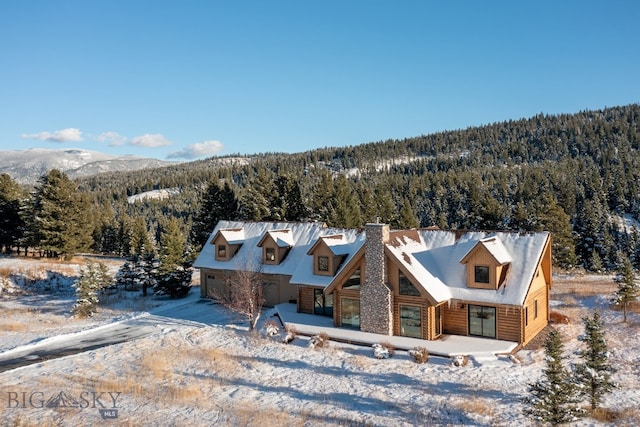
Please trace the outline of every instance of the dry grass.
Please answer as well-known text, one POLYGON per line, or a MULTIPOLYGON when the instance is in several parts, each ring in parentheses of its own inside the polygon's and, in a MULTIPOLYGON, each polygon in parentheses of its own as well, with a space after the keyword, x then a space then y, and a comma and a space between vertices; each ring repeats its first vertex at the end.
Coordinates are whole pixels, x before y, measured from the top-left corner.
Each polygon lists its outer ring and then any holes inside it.
POLYGON ((308 420, 306 414, 294 414, 284 411, 270 410, 261 408, 258 410, 254 407, 234 407, 232 410, 233 415, 231 421, 233 425, 252 427, 274 427, 287 426, 289 427, 304 426, 308 420))
POLYGON ((473 414, 477 414, 482 416, 494 418, 495 410, 495 400, 488 398, 482 398, 475 395, 474 396, 457 404, 456 407, 462 411, 467 414, 471 413, 473 414))
POLYGON ((616 411, 606 408, 599 408, 590 412, 590 417, 597 421, 605 423, 612 423, 618 426, 635 426, 640 425, 640 409, 634 407, 630 408, 624 408, 616 411))

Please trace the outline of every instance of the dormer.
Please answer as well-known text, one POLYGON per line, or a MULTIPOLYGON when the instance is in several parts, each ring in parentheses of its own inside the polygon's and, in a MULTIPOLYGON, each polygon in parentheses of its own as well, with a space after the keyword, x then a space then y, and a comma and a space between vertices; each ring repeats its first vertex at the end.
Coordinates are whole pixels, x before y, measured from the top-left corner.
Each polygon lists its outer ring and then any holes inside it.
POLYGON ((339 247, 345 244, 344 237, 342 234, 336 235, 321 236, 306 254, 314 256, 313 269, 313 274, 319 275, 332 276, 334 275, 348 254, 336 253, 339 247))
POLYGON ((259 242, 257 246, 262 248, 262 264, 276 265, 280 264, 285 258, 294 243, 292 233, 288 228, 283 230, 271 230, 266 233, 259 242))
POLYGON ((467 279, 467 286, 471 288, 496 290, 505 282, 512 258, 510 254, 498 237, 493 236, 478 241, 459 262, 466 265, 467 279))
POLYGON ((215 261, 229 261, 238 252, 244 241, 245 237, 243 228, 236 228, 234 229, 223 229, 219 230, 211 241, 211 244, 215 246, 215 261))

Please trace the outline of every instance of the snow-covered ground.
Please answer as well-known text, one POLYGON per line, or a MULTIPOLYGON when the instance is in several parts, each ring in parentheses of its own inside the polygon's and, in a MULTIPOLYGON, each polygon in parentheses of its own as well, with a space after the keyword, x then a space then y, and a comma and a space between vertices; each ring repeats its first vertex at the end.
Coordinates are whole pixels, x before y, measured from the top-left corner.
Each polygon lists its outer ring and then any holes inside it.
MULTIPOLYGON (((450 358, 431 356, 426 364, 416 364, 406 352, 398 351, 389 359, 374 359, 372 348, 332 342, 325 348, 309 348, 309 338, 299 337, 289 344, 282 344, 280 335, 271 338, 249 333, 243 321, 217 305, 198 299, 199 291, 196 287, 185 300, 171 300, 140 296, 138 292, 104 295, 98 315, 84 321, 70 315, 74 300, 69 286, 80 265, 71 266, 0 257, 0 361, 25 350, 95 335, 107 335, 116 328, 146 328, 143 336, 129 341, 36 363, 0 373, 0 418, 3 425, 187 425, 191 426, 230 425, 290 426, 341 425, 531 425, 522 412, 521 398, 527 394, 527 385, 540 377, 544 362, 543 349, 521 350, 512 358, 472 358, 466 366, 454 366, 450 358), (55 285, 45 285, 50 277, 56 277, 55 285), (63 272, 62 277, 50 274, 56 269, 63 272), (41 281, 26 279, 33 276, 44 277, 41 281)), ((640 325, 640 315, 632 313, 627 324, 621 323, 621 313, 610 308, 608 302, 614 287, 610 276, 556 275, 553 292, 553 309, 570 317, 571 323, 557 326, 563 337, 569 358, 581 343, 575 338, 583 332, 580 318, 599 308, 605 323, 612 359, 619 369, 615 379, 621 386, 606 398, 603 405, 612 420, 583 419, 576 425, 640 425, 640 325)), ((275 320, 272 309, 264 314, 263 321, 275 320)))

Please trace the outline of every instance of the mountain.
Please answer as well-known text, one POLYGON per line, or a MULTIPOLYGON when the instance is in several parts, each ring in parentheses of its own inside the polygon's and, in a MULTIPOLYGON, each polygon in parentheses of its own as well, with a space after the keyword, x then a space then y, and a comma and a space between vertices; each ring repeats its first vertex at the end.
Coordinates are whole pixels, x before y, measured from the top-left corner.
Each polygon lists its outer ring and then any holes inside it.
POLYGON ((58 169, 66 173, 70 178, 90 176, 106 172, 131 171, 165 166, 176 163, 156 159, 133 156, 115 156, 103 153, 81 149, 49 149, 35 148, 23 150, 0 151, 0 173, 6 173, 14 180, 21 184, 35 184, 40 177, 52 169, 58 169))

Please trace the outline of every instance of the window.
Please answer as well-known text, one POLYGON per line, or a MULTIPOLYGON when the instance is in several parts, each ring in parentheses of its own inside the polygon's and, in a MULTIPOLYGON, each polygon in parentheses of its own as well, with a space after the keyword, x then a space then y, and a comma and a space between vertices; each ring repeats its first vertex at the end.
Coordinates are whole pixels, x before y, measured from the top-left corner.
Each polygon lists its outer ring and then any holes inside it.
POLYGON ((270 247, 266 247, 268 248, 265 248, 265 257, 266 261, 271 262, 275 262, 275 248, 270 247))
POLYGON ((442 321, 441 306, 436 306, 435 309, 435 335, 439 337, 442 333, 442 321))
POLYGON ((220 258, 225 258, 226 256, 226 245, 218 245, 217 250, 217 256, 220 258))
POLYGON ((419 292, 404 274, 402 271, 399 271, 399 294, 409 296, 420 296, 419 292))
POLYGON ((536 298, 534 301, 534 319, 537 319, 538 317, 538 301, 536 298))
POLYGON ((479 336, 483 337, 492 338, 496 337, 496 307, 489 307, 473 305, 469 305, 468 319, 469 321, 469 335, 479 336))
POLYGON ((317 265, 318 271, 327 272, 329 271, 329 261, 327 256, 318 256, 317 261, 317 265))
POLYGON ((400 335, 415 338, 422 338, 421 317, 421 307, 417 306, 399 305, 400 319, 400 335))
POLYGON ((322 289, 314 289, 314 314, 329 316, 333 316, 333 294, 325 295, 322 289))
POLYGON ((343 289, 351 289, 356 290, 360 289, 361 285, 361 270, 359 267, 347 280, 343 285, 343 289))
POLYGON ((340 302, 341 302, 341 327, 349 327, 359 329, 360 327, 360 301, 357 299, 346 298, 342 298, 340 302))
POLYGON ((489 278, 489 267, 487 266, 475 266, 474 269, 474 281, 477 283, 490 283, 489 278))

